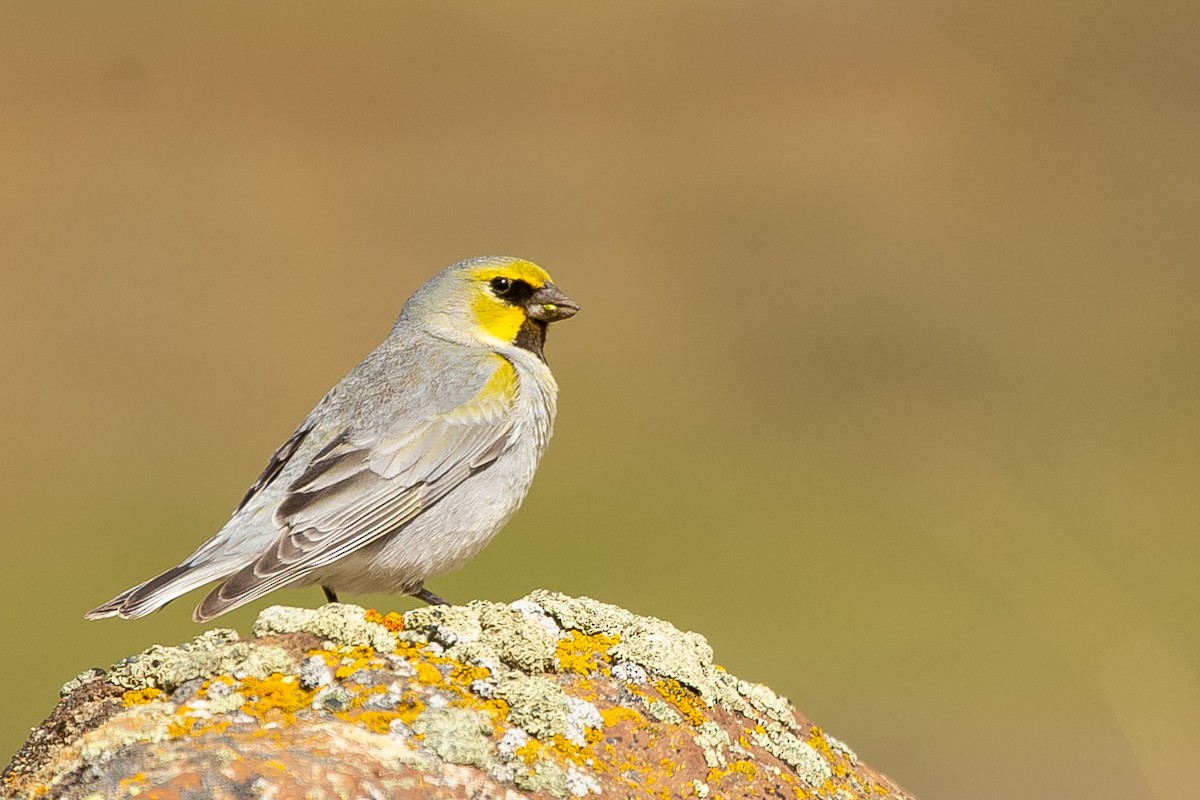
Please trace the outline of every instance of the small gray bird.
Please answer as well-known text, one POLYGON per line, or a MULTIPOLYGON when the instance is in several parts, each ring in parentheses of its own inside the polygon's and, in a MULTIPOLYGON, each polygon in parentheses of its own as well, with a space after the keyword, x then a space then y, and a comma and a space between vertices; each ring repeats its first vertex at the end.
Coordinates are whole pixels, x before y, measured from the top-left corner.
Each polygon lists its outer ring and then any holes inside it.
POLYGON ((346 375, 321 401, 273 456, 223 528, 179 565, 128 590, 84 616, 140 618, 193 589, 213 581, 221 581, 197 606, 192 619, 201 623, 283 587, 321 585, 329 601, 336 601, 336 591, 404 593, 434 604, 446 602, 424 588, 424 580, 457 568, 477 554, 510 519, 527 493, 551 433, 556 411, 557 386, 542 354, 548 323, 573 316, 579 309, 535 263, 508 257, 482 257, 454 264, 434 276, 408 300, 386 340, 346 375))

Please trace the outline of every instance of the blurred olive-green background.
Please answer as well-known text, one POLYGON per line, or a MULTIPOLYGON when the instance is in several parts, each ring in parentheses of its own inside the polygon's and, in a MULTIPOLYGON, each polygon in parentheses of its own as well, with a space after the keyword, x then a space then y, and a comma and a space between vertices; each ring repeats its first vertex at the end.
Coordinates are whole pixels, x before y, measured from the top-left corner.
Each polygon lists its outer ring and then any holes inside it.
MULTIPOLYGON (((5 762, 76 671, 199 632, 188 617, 199 592, 140 622, 83 622, 82 612, 183 557, 219 527, 270 454, 328 387, 383 337, 406 296, 442 265, 480 253, 518 254, 544 264, 584 311, 552 332, 547 352, 561 386, 559 428, 525 508, 482 557, 430 587, 451 599, 513 599, 538 586, 605 599, 704 633, 731 672, 767 683, 922 798, 1186 798, 1200 785, 1200 536, 1200 317, 1200 7, 1193 3, 850 3, 0 3, 0 397, 5 673, 0 758, 5 762)), ((312 590, 278 592, 269 602, 319 603, 312 590)), ((245 632, 262 602, 221 620, 245 632)), ((409 599, 348 597, 381 608, 411 608, 409 599)))

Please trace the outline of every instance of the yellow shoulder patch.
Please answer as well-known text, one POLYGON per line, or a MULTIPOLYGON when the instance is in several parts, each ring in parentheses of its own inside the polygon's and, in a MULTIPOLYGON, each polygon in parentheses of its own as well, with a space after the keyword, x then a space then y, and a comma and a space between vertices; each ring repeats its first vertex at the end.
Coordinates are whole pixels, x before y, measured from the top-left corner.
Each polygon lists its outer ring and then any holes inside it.
POLYGON ((493 355, 497 367, 476 396, 449 414, 449 418, 464 418, 476 421, 487 419, 494 419, 504 416, 509 410, 518 389, 518 378, 515 368, 508 360, 499 355, 493 355))
POLYGON ((506 403, 516 394, 518 383, 516 370, 509 360, 499 355, 492 355, 498 366, 477 396, 481 399, 493 396, 503 398, 506 403))

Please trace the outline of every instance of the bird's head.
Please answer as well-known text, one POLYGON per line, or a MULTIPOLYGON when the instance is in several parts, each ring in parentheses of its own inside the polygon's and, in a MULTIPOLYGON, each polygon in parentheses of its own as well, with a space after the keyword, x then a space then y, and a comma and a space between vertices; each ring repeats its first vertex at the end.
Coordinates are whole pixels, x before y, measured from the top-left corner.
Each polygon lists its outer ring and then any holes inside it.
POLYGON ((543 349, 548 323, 569 318, 579 311, 579 306, 556 287, 545 270, 531 262, 519 258, 488 256, 463 261, 444 269, 428 281, 405 305, 400 318, 417 325, 432 335, 452 341, 496 347, 517 346, 532 352, 544 361, 543 349))

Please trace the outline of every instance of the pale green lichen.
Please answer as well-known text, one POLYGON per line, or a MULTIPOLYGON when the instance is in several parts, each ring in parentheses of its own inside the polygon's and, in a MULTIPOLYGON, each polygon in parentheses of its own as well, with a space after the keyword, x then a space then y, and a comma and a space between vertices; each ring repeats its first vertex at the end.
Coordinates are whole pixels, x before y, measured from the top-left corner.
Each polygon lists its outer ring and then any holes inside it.
POLYGON ((246 703, 247 698, 239 692, 230 692, 230 693, 214 697, 211 692, 208 697, 204 702, 203 708, 208 713, 212 715, 219 715, 233 712, 238 710, 246 703))
POLYGON ((859 760, 857 754, 845 743, 827 734, 823 734, 824 738, 830 746, 832 750, 840 752, 849 760, 851 764, 856 766, 859 760))
POLYGON ((176 707, 170 703, 136 705, 123 713, 121 726, 107 726, 85 733, 80 741, 76 757, 80 767, 111 758, 113 753, 136 743, 157 743, 169 739, 169 729, 175 720, 174 714, 176 707))
POLYGON ((486 604, 480 610, 479 617, 483 630, 484 639, 496 652, 503 663, 526 673, 544 672, 552 666, 558 637, 549 633, 538 621, 519 611, 502 605, 486 604))
POLYGON ((460 644, 478 642, 482 634, 482 629, 477 608, 470 606, 435 606, 431 605, 411 610, 404 614, 404 630, 401 634, 401 639, 419 643, 423 640, 437 643, 447 648, 460 644))
POLYGON ((543 672, 552 665, 557 639, 539 621, 516 609, 498 604, 476 601, 466 606, 433 606, 411 610, 404 615, 405 631, 400 635, 403 640, 419 643, 423 640, 436 643, 446 648, 446 656, 469 663, 504 664, 527 673, 543 672))
POLYGON ((553 762, 546 759, 538 759, 528 767, 516 772, 514 781, 519 788, 531 792, 544 791, 556 797, 564 797, 568 792, 568 786, 567 777, 563 770, 553 762))
POLYGON ((190 680, 226 674, 239 678, 246 677, 262 678, 274 673, 292 672, 297 666, 294 659, 283 649, 239 640, 235 631, 224 629, 215 629, 196 637, 192 642, 173 647, 155 645, 142 653, 118 663, 109 671, 108 680, 112 683, 127 689, 158 688, 168 692, 190 680))
POLYGON ((80 673, 63 685, 60 690, 60 697, 64 697, 79 688, 87 684, 104 678, 106 674, 104 670, 99 668, 90 668, 80 673))
POLYGON ((562 688, 555 682, 542 677, 525 675, 514 671, 506 673, 500 677, 495 690, 496 696, 510 704, 509 717, 511 722, 538 739, 546 739, 566 732, 570 708, 562 688))
POLYGON ((431 749, 443 760, 449 763, 469 765, 487 769, 493 765, 491 733, 492 729, 487 714, 481 711, 451 707, 441 707, 427 710, 416 719, 412 726, 413 731, 423 737, 424 744, 431 749))
POLYGON ((362 608, 351 604, 331 603, 316 609, 305 609, 281 606, 272 606, 262 611, 253 626, 254 636, 305 632, 311 633, 334 643, 354 647, 369 646, 380 652, 391 652, 396 646, 397 636, 380 623, 368 621, 362 608))
POLYGON ((727 764, 725 750, 731 743, 728 733, 720 726, 714 722, 708 721, 698 726, 694 737, 697 744, 701 748, 706 764, 709 768, 724 768, 727 764))
POLYGON ((790 727, 795 724, 793 709, 787 700, 778 696, 770 689, 764 685, 745 681, 738 681, 737 686, 738 692, 747 699, 752 707, 765 715, 770 719, 782 725, 790 727))
POLYGON ((683 717, 667 702, 660 700, 648 701, 643 699, 647 711, 654 719, 668 724, 675 725, 682 723, 683 717))
POLYGON ((752 737, 755 743, 792 767, 799 777, 811 786, 820 787, 833 776, 831 765, 811 746, 786 730, 768 730, 768 733, 753 732, 752 737))
POLYGON ((583 597, 577 598, 546 590, 536 590, 528 597, 567 629, 576 629, 587 635, 605 634, 620 639, 608 652, 615 659, 633 663, 662 676, 675 679, 700 693, 710 705, 719 699, 718 685, 715 681, 711 647, 701 634, 681 631, 669 623, 656 618, 638 616, 622 608, 583 597))

